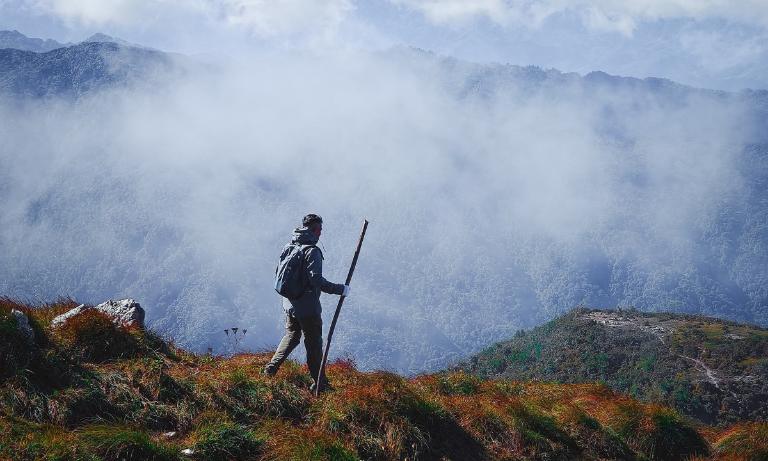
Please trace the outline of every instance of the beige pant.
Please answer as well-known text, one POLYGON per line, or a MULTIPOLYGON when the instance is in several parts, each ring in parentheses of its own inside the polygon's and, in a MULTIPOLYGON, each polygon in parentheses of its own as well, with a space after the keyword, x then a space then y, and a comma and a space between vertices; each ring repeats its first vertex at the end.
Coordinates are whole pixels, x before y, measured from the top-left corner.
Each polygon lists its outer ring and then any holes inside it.
MULTIPOLYGON (((319 314, 300 318, 290 314, 286 314, 285 333, 273 357, 267 367, 273 368, 275 373, 299 343, 303 332, 304 335, 304 343, 306 351, 306 360, 312 378, 315 383, 321 365, 322 357, 322 318, 319 314)), ((325 383, 325 377, 323 377, 323 383, 325 383)))

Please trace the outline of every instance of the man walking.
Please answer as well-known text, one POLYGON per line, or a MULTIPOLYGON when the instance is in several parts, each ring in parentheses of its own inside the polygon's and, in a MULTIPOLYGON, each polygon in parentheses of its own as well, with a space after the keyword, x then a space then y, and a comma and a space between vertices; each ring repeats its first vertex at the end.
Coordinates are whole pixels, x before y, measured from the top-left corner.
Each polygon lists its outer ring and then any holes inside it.
POLYGON ((303 332, 307 363, 313 382, 310 389, 314 392, 317 385, 322 390, 328 387, 327 381, 323 375, 318 383, 317 375, 320 369, 322 357, 322 309, 319 298, 321 292, 338 295, 349 296, 350 286, 331 283, 322 276, 322 266, 323 256, 321 250, 316 246, 322 231, 322 218, 314 214, 308 214, 303 218, 301 227, 294 230, 291 242, 285 247, 281 256, 281 263, 294 251, 302 251, 302 263, 300 267, 300 283, 304 288, 299 296, 291 299, 284 297, 282 301, 286 316, 285 333, 271 361, 265 366, 263 373, 272 376, 276 374, 280 366, 299 343, 303 332))

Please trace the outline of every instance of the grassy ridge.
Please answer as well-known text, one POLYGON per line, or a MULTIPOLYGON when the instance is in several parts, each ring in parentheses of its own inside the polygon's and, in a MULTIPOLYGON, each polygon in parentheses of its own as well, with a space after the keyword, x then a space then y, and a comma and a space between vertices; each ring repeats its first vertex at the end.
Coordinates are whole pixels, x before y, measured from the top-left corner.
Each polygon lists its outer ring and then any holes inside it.
POLYGON ((697 420, 710 424, 730 424, 745 420, 768 421, 768 329, 699 316, 659 313, 646 313, 633 310, 603 311, 592 309, 577 309, 530 331, 521 331, 509 340, 495 344, 458 367, 483 377, 525 380, 553 381, 566 383, 592 381, 603 382, 616 391, 627 393, 643 401, 664 403, 697 420))
POLYGON ((0 459, 29 460, 172 460, 189 458, 180 451, 192 449, 191 459, 220 460, 492 460, 529 459, 763 459, 768 442, 767 424, 744 424, 722 429, 694 424, 667 407, 642 403, 599 384, 552 384, 481 379, 461 371, 408 378, 385 372, 359 372, 351 362, 333 362, 327 372, 336 389, 316 399, 308 392, 307 368, 288 361, 277 377, 267 378, 258 373, 269 357, 263 354, 243 354, 228 358, 191 354, 162 340, 151 332, 113 327, 100 316, 85 315, 54 332, 46 327, 53 316, 75 305, 69 300, 33 309, 8 300, 0 300, 0 358, 4 367, 0 390, 0 459), (15 308, 29 313, 36 334, 34 347, 26 345, 9 311, 15 308))

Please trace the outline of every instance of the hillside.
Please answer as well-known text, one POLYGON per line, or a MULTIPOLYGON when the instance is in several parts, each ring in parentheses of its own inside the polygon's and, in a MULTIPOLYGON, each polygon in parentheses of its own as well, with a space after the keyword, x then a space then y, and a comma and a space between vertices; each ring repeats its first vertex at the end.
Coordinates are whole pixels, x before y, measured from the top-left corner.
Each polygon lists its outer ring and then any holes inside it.
POLYGON ((70 45, 68 44, 63 44, 51 39, 44 39, 28 37, 16 30, 0 30, 0 49, 9 48, 37 52, 46 52, 70 45))
POLYGON ((0 47, 0 94, 17 98, 37 98, 54 97, 77 98, 100 89, 143 84, 149 87, 158 87, 182 68, 178 64, 178 56, 166 53, 111 42, 95 41, 87 41, 71 46, 57 47, 49 51, 37 52, 24 49, 4 48, 0 47))
POLYGON ((359 373, 351 362, 338 361, 329 367, 329 377, 336 389, 316 399, 309 393, 306 369, 290 361, 276 378, 266 378, 258 373, 269 357, 265 354, 240 354, 230 358, 191 354, 142 329, 118 327, 105 314, 90 310, 71 317, 55 330, 48 326, 54 317, 75 307, 75 302, 65 301, 34 308, 4 298, 0 303, 0 359, 2 366, 0 393, 0 459, 29 460, 125 460, 223 459, 286 460, 395 460, 610 459, 685 459, 695 454, 700 459, 761 459, 768 454, 768 424, 742 424, 722 429, 693 424, 670 409, 657 405, 643 404, 599 384, 550 384, 480 379, 461 372, 426 375, 408 379, 386 372, 359 373))
POLYGON ((741 420, 768 420, 768 329, 700 316, 640 312, 635 310, 606 311, 587 309, 577 309, 531 331, 521 331, 510 340, 493 345, 458 367, 484 377, 569 383, 596 381, 602 382, 615 390, 645 401, 664 402, 685 414, 707 423, 728 423, 741 420))

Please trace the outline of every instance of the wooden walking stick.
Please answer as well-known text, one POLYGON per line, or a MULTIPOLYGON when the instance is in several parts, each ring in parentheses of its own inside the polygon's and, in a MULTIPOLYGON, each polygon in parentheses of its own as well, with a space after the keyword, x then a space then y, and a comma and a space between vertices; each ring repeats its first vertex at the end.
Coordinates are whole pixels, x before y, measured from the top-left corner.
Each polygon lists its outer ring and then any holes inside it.
MULTIPOLYGON (((320 369, 316 380, 315 389, 315 397, 319 396, 321 386, 322 386, 321 378, 324 377, 324 371, 326 366, 329 349, 333 334, 345 296, 342 295, 339 300, 329 330, 324 351, 320 369)), ((353 258, 346 280, 345 285, 349 285, 356 265, 368 225, 368 221, 364 220, 362 231, 353 258)))

